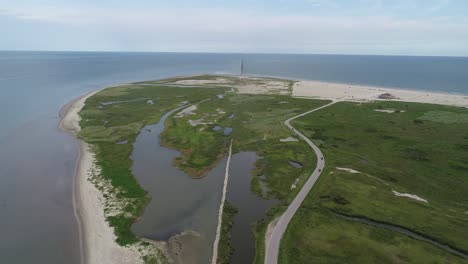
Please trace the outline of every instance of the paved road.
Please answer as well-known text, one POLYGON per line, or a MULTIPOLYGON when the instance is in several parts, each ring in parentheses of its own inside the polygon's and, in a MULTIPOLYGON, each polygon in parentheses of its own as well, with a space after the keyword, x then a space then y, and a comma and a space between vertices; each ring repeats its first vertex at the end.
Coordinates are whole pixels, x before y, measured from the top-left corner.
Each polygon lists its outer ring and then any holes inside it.
POLYGON ((312 143, 312 141, 305 136, 291 125, 290 126, 290 121, 319 110, 329 106, 337 102, 336 100, 326 105, 314 109, 299 115, 290 118, 283 123, 296 134, 307 142, 307 143, 314 151, 317 157, 317 165, 310 177, 299 192, 292 202, 281 216, 279 220, 273 229, 269 238, 266 243, 265 264, 277 264, 278 260, 279 248, 282 237, 290 221, 314 185, 323 170, 325 164, 325 160, 322 153, 318 147, 312 143))

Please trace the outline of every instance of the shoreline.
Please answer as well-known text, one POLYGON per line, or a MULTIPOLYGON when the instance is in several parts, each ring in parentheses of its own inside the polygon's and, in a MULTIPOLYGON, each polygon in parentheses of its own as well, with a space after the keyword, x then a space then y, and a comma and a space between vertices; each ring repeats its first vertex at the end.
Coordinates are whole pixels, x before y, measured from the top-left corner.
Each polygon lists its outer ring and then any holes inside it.
POLYGON ((361 85, 338 83, 317 81, 299 80, 293 86, 292 97, 322 99, 358 102, 385 101, 390 101, 409 102, 448 105, 468 108, 468 95, 453 93, 403 89, 399 88, 390 88, 374 86, 361 85), (379 97, 386 94, 390 97, 388 98, 381 98, 379 97))
MULTIPOLYGON (((270 75, 266 75, 246 74, 242 75, 236 74, 205 74, 207 75, 221 78, 225 77, 244 78, 257 78, 276 79, 286 81, 291 81, 294 83, 291 91, 291 97, 347 101, 354 102, 389 101, 393 101, 422 103, 457 106, 468 108, 468 94, 440 91, 435 91, 405 87, 390 87, 338 82, 292 78, 270 75), (379 96, 386 93, 390 94, 394 98, 379 98, 379 96)), ((272 92, 271 87, 264 91, 257 91, 252 87, 242 87, 242 85, 236 88, 244 88, 240 93, 251 94, 267 94, 272 92)), ((234 84, 225 83, 221 80, 210 80, 210 85, 214 85, 237 86, 234 84)), ((161 81, 170 81, 179 78, 183 78, 190 81, 190 76, 183 76, 181 77, 174 77, 161 79, 161 81)), ((204 75, 195 75, 191 77, 206 76, 204 75)))
POLYGON ((74 176, 73 174, 72 198, 73 210, 76 221, 77 221, 80 251, 80 264, 87 264, 87 259, 85 247, 84 230, 84 221, 81 216, 79 208, 81 207, 80 202, 81 198, 77 198, 80 196, 79 182, 80 178, 87 175, 80 175, 79 173, 82 167, 83 155, 87 148, 86 143, 76 137, 77 133, 79 130, 79 126, 77 127, 70 120, 66 120, 68 115, 68 118, 69 119, 73 118, 69 115, 78 115, 78 112, 81 110, 82 106, 78 108, 75 114, 70 112, 78 102, 82 100, 83 106, 85 100, 89 97, 101 90, 98 90, 93 92, 80 96, 72 100, 66 104, 60 109, 59 114, 60 121, 59 122, 59 128, 63 131, 70 134, 73 137, 74 141, 78 148, 78 154, 77 159, 75 163, 74 176))
POLYGON ((350 86, 357 86, 373 88, 382 89, 398 90, 418 92, 425 93, 431 93, 443 95, 456 95, 466 97, 468 97, 468 86, 466 94, 461 93, 457 92, 441 91, 437 90, 429 90, 421 88, 408 87, 388 86, 382 86, 355 82, 351 82, 330 81, 317 79, 297 78, 285 76, 277 75, 267 75, 249 74, 247 73, 242 75, 236 74, 223 74, 225 75, 212 74, 210 75, 219 76, 225 76, 244 77, 273 78, 287 80, 295 82, 314 82, 324 84, 324 85, 331 84, 350 86))
POLYGON ((101 191, 90 181, 90 178, 96 170, 94 154, 89 150, 89 145, 85 142, 76 137, 80 129, 79 123, 80 119, 79 112, 85 104, 86 99, 103 89, 100 89, 76 98, 63 106, 59 113, 60 120, 59 125, 60 129, 72 135, 78 144, 79 151, 75 167, 75 173, 73 181, 73 203, 75 216, 78 226, 81 264, 88 264, 139 263, 143 263, 142 257, 147 254, 159 255, 161 251, 167 257, 167 243, 142 239, 141 240, 151 244, 150 248, 143 248, 138 245, 133 245, 125 247, 119 245, 116 241, 116 237, 113 229, 106 220, 104 200, 106 199, 101 191))

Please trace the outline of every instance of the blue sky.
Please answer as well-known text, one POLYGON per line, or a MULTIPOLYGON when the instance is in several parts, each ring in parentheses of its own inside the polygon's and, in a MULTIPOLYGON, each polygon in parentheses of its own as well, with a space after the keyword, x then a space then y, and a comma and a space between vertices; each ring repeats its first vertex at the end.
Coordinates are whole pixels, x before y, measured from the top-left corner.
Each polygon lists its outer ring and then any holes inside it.
POLYGON ((240 0, 203 0, 199 1, 179 0, 166 1, 150 0, 119 1, 107 0, 94 1, 90 0, 18 0, 12 1, 0 0, 0 50, 85 50, 108 51, 170 51, 205 52, 263 52, 286 53, 342 54, 436 55, 468 56, 468 1, 464 0, 261 0, 256 1, 240 0))

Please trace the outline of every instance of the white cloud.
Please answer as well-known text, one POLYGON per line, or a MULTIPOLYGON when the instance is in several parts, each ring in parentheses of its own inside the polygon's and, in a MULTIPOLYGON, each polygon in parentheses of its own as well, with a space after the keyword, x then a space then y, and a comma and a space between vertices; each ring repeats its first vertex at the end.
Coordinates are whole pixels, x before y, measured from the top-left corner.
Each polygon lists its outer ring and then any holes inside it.
POLYGON ((359 50, 380 48, 390 50, 406 46, 413 49, 419 45, 423 49, 429 50, 443 44, 463 43, 468 47, 468 23, 467 19, 445 18, 405 19, 388 16, 372 16, 368 17, 348 16, 326 16, 287 14, 270 14, 206 8, 141 10, 103 9, 98 8, 77 9, 50 7, 30 7, 5 10, 0 10, 0 14, 16 17, 17 19, 67 25, 77 28, 84 32, 100 33, 110 41, 121 41, 132 48, 150 47, 175 46, 182 48, 184 43, 187 47, 218 48, 214 51, 233 48, 237 51, 258 51, 262 50, 284 52, 313 52, 318 48, 336 48, 338 54, 350 47, 359 50))

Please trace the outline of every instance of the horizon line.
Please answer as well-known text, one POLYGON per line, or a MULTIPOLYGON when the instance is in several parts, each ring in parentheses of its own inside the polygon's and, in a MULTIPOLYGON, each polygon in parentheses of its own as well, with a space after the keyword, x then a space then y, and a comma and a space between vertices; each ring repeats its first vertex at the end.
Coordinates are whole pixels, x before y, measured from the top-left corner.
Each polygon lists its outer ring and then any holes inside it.
POLYGON ((394 54, 375 54, 339 53, 299 53, 293 52, 289 53, 279 52, 226 52, 192 51, 139 51, 111 50, 16 50, 0 49, 0 52, 67 52, 100 53, 174 53, 197 54, 234 54, 232 55, 240 54, 238 55, 247 54, 270 55, 314 55, 337 56, 377 56, 400 57, 439 57, 462 58, 468 58, 468 55, 426 55, 394 54))

